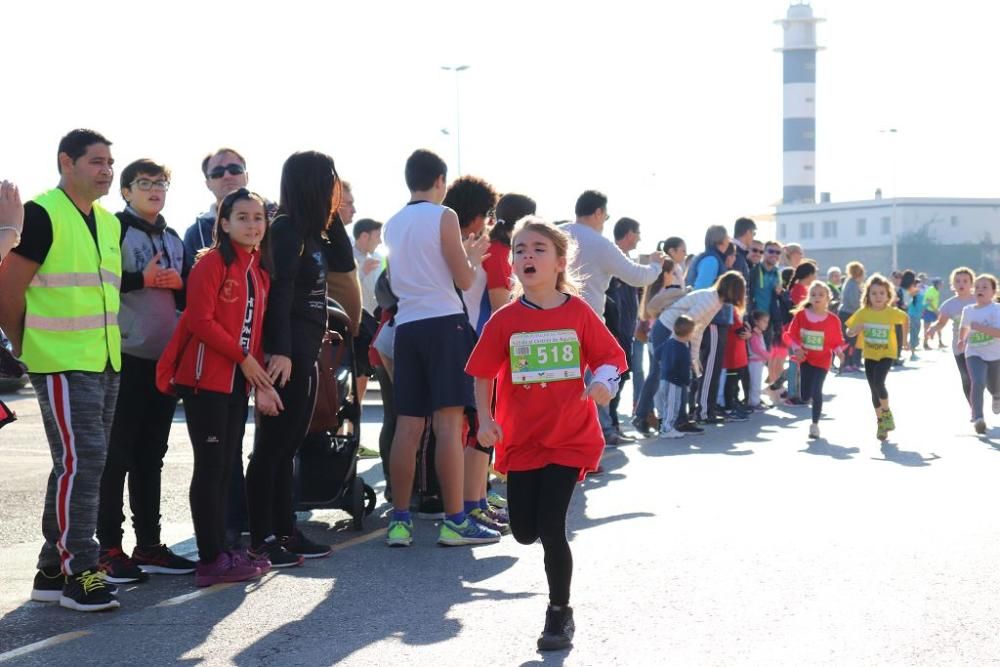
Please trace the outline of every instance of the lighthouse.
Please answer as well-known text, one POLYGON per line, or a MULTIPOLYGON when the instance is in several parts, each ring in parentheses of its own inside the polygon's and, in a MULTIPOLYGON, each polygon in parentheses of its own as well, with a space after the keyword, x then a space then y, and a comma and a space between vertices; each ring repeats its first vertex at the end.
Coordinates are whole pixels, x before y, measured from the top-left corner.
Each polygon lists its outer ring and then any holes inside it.
POLYGON ((816 42, 816 24, 824 20, 814 17, 810 4, 792 4, 788 9, 786 17, 774 22, 782 26, 784 36, 783 47, 775 49, 783 54, 783 204, 815 203, 815 144, 816 133, 815 110, 816 55, 820 48, 816 42))

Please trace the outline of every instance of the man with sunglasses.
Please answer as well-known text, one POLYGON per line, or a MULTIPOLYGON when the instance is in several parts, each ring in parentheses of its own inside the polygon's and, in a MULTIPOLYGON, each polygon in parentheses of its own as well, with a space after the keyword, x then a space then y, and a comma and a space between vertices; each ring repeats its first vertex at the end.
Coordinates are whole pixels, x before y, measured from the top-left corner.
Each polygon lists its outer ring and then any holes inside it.
POLYGON ((751 242, 747 257, 748 264, 751 271, 762 261, 764 254, 764 245, 762 241, 755 239, 751 242))
POLYGON ((201 167, 206 180, 205 184, 215 197, 215 201, 207 211, 198 216, 195 222, 185 233, 183 242, 185 253, 184 268, 186 272, 190 270, 198 253, 212 245, 218 205, 226 195, 248 184, 248 174, 246 168, 246 162, 242 155, 234 149, 223 147, 209 154, 203 159, 201 167))

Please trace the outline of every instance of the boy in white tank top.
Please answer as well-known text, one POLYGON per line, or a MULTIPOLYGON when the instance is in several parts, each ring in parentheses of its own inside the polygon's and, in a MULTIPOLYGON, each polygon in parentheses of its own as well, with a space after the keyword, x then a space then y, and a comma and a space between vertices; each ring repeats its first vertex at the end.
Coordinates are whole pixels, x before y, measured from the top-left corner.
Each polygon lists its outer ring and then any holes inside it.
POLYGON ((410 546, 413 530, 409 509, 415 471, 416 454, 426 418, 432 417, 436 441, 436 464, 446 516, 441 526, 438 543, 451 546, 499 541, 501 535, 467 518, 463 510, 463 464, 462 427, 465 407, 473 405, 472 380, 463 370, 475 342, 475 333, 469 323, 459 291, 470 288, 488 245, 488 238, 462 240, 457 213, 441 204, 446 192, 446 165, 436 154, 422 149, 412 153, 406 164, 406 182, 411 194, 410 202, 386 223, 382 236, 389 253, 389 271, 392 288, 398 299, 399 310, 395 317, 394 375, 397 421, 390 461, 394 509, 387 535, 389 546, 410 546))

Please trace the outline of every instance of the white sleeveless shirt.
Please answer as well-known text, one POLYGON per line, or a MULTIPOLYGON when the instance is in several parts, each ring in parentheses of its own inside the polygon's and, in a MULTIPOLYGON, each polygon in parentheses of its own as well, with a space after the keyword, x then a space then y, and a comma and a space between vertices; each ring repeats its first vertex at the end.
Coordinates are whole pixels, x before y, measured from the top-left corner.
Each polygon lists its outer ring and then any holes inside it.
POLYGON ((452 275, 443 255, 441 240, 441 219, 446 207, 428 202, 412 202, 392 217, 383 228, 383 241, 389 251, 390 286, 398 299, 398 312, 395 317, 396 323, 400 324, 463 313, 463 303, 455 287, 452 275))

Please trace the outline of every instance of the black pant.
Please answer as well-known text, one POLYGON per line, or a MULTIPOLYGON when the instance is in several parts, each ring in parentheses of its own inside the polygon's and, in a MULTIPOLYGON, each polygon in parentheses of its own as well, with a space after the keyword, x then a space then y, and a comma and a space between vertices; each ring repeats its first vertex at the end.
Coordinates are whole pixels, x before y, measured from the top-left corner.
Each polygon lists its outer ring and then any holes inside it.
POLYGON ((726 377, 724 393, 725 401, 725 408, 728 410, 736 408, 739 402, 738 398, 741 384, 743 388, 744 399, 748 401, 750 394, 750 375, 748 365, 740 368, 726 370, 726 377))
POLYGON ((146 547, 160 544, 160 517, 161 471, 177 399, 158 392, 155 385, 156 361, 122 354, 120 387, 105 465, 100 484, 97 536, 102 548, 121 548, 123 535, 123 493, 127 473, 129 490, 129 502, 137 544, 146 547))
POLYGON ((971 398, 972 382, 969 373, 964 352, 961 354, 955 355, 955 360, 959 370, 963 389, 963 393, 971 405, 971 398))
POLYGON ((799 367, 800 377, 800 398, 803 402, 812 400, 812 423, 818 423, 822 414, 823 396, 823 385, 829 370, 811 365, 806 361, 802 361, 799 367))
POLYGON ((556 606, 564 606, 569 604, 573 564, 572 555, 566 535, 566 518, 570 501, 579 477, 579 469, 550 463, 543 468, 526 471, 511 471, 508 475, 508 507, 513 537, 521 544, 531 544, 540 538, 544 549, 544 564, 549 587, 549 603, 556 606))
POLYGON ((391 448, 396 426, 396 417, 393 388, 391 378, 384 366, 375 366, 374 372, 379 384, 383 409, 383 416, 382 425, 379 437, 379 453, 381 458, 387 493, 391 494, 390 466, 391 448))
POLYGON ((885 383, 889 372, 891 369, 894 359, 890 358, 879 359, 878 361, 865 358, 865 373, 871 392, 873 405, 876 410, 880 408, 881 404, 881 400, 888 400, 888 394, 885 383))
POLYGON ((309 360, 293 360, 291 377, 284 387, 275 387, 285 408, 275 417, 259 416, 253 452, 246 474, 247 500, 250 521, 252 545, 258 545, 271 535, 278 537, 293 535, 295 523, 293 504, 293 460, 306 435, 315 405, 318 377, 318 366, 315 359, 309 360))
POLYGON ((238 459, 241 450, 248 412, 248 402, 245 382, 239 373, 235 390, 229 395, 215 392, 182 390, 187 426, 194 450, 194 469, 190 489, 190 505, 200 560, 206 563, 214 561, 224 547, 225 538, 226 500, 234 459, 238 459))
POLYGON ((702 418, 706 418, 715 412, 715 407, 718 401, 719 383, 722 377, 725 348, 729 327, 710 324, 704 331, 700 352, 700 358, 702 370, 702 376, 697 394, 697 414, 702 418))

